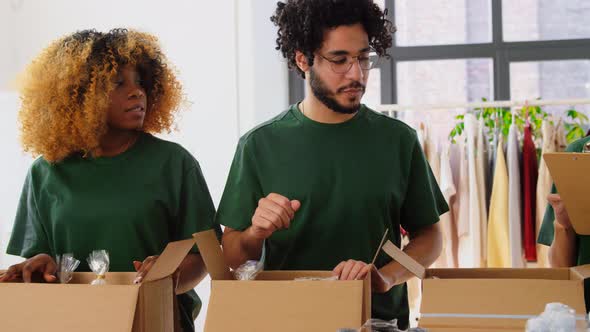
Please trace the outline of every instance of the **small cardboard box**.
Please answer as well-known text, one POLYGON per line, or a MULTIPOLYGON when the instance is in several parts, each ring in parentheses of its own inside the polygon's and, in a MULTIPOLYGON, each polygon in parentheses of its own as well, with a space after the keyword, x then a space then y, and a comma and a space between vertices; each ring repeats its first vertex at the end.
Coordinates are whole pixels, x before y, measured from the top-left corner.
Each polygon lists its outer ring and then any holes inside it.
POLYGON ((223 332, 230 331, 253 332, 290 332, 313 331, 323 332, 328 331, 336 332, 339 328, 360 328, 365 321, 370 318, 371 308, 371 294, 370 275, 363 280, 347 281, 293 281, 299 277, 331 277, 331 271, 263 271, 253 281, 239 281, 235 280, 224 260, 220 246, 214 232, 206 231, 194 235, 200 251, 211 277, 211 292, 205 324, 205 332, 223 332))
POLYGON ((547 153, 542 156, 546 162, 557 189, 565 205, 573 227, 577 234, 586 235, 590 235, 590 224, 588 216, 590 216, 590 201, 586 192, 587 189, 590 185, 590 153, 547 153))
POLYGON ((89 283, 97 276, 92 273, 74 273, 72 281, 68 284, 31 283, 0 283, 0 330, 15 332, 45 331, 76 332, 82 331, 95 332, 159 332, 180 331, 179 321, 175 307, 175 293, 171 276, 194 244, 194 239, 188 239, 189 247, 185 250, 187 241, 171 242, 146 276, 141 284, 133 284, 136 272, 117 272, 107 273, 106 278, 108 285, 93 286, 89 283))
POLYGON ((585 305, 583 279, 590 277, 590 264, 572 268, 548 268, 514 269, 499 268, 463 269, 426 269, 390 242, 384 245, 383 250, 422 280, 422 297, 419 326, 435 332, 444 331, 524 331, 527 320, 542 313, 547 303, 558 302, 565 304, 575 309, 580 326, 584 326, 585 305))

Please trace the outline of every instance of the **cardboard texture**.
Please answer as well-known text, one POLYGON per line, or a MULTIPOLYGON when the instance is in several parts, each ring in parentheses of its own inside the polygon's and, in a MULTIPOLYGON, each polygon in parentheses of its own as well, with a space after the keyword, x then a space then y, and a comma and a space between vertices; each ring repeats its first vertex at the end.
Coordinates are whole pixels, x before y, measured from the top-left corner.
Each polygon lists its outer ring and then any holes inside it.
POLYGON ((235 281, 225 261, 214 231, 207 231, 193 235, 209 271, 212 272, 211 294, 204 328, 206 332, 244 331, 269 332, 282 331, 286 332, 315 331, 336 331, 341 328, 358 328, 371 316, 371 298, 370 275, 363 280, 347 281, 293 281, 297 277, 331 277, 331 271, 263 271, 252 281, 235 281))
POLYGON ((586 190, 590 184, 590 153, 547 153, 543 155, 557 189, 563 200, 565 205, 573 227, 576 233, 583 235, 590 235, 590 223, 587 218, 590 214, 590 206, 586 190))
MULTIPOLYGON (((524 331, 527 320, 542 313, 547 303, 556 302, 564 303, 575 309, 577 315, 585 315, 583 279, 590 277, 590 265, 572 268, 544 269, 497 269, 493 268, 481 269, 425 269, 422 279, 422 297, 419 326, 432 331, 524 331)), ((387 254, 411 271, 415 269, 419 263, 397 248, 397 250, 386 250, 387 254), (410 260, 409 266, 404 264, 410 260)), ((396 247, 391 243, 385 244, 384 248, 396 247)), ((578 321, 583 327, 584 321, 578 321)))
POLYGON ((95 277, 94 273, 75 272, 70 284, 46 284, 0 283, 0 330, 15 332, 45 331, 76 332, 82 331, 95 332, 159 332, 180 331, 175 308, 175 299, 172 274, 194 244, 194 240, 190 239, 169 244, 141 284, 133 284, 136 272, 117 272, 107 273, 106 278, 108 285, 94 286, 89 284, 95 277))

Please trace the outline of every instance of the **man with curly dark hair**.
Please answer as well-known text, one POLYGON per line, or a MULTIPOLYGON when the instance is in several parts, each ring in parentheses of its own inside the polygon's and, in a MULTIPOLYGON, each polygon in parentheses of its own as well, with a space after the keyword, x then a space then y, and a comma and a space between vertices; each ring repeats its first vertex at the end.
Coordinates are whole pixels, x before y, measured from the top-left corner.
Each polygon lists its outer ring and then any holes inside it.
POLYGON ((372 304, 372 317, 390 320, 397 318, 400 328, 408 327, 408 306, 406 281, 411 277, 410 272, 381 253, 373 267, 370 263, 384 233, 389 230, 389 239, 400 247, 400 225, 410 233, 411 241, 404 251, 425 266, 432 264, 441 252, 441 233, 437 224, 440 215, 449 210, 426 161, 415 131, 401 122, 371 110, 361 103, 370 70, 374 65, 374 58, 384 56, 392 42, 393 27, 383 11, 371 0, 288 0, 280 3, 271 19, 278 28, 277 46, 289 63, 306 81, 306 98, 273 119, 248 132, 240 139, 217 215, 218 222, 226 226, 223 238, 224 253, 231 266, 236 267, 250 259, 260 259, 264 242, 266 253, 265 268, 272 270, 333 270, 340 280, 361 279, 371 270, 373 291, 372 304))
MULTIPOLYGON (((21 92, 22 105, 19 114, 24 149, 39 156, 30 168, 24 184, 7 253, 27 258, 24 262, 11 266, 0 279, 0 283, 18 280, 56 282, 56 255, 71 253, 81 262, 78 271, 90 271, 86 259, 93 250, 104 249, 110 253, 110 272, 137 271, 135 282, 139 282, 153 265, 168 242, 188 238, 195 232, 213 228, 221 235, 221 229, 214 224, 215 209, 197 160, 180 145, 157 138, 151 134, 170 131, 173 121, 183 102, 182 87, 172 66, 162 52, 156 36, 132 30, 115 29, 106 33, 90 30, 76 32, 51 43, 27 68, 21 92)), ((177 291, 184 294, 178 296, 180 324, 185 331, 194 331, 194 320, 202 305, 193 288, 207 273, 201 256, 195 250, 185 257, 178 271, 177 291)))

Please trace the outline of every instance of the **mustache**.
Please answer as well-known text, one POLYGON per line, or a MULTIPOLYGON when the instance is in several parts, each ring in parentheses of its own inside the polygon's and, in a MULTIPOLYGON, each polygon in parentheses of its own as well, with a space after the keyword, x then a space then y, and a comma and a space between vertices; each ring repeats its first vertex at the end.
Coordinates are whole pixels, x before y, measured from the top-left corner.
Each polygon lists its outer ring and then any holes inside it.
POLYGON ((367 87, 363 84, 357 81, 355 81, 348 85, 340 88, 337 91, 337 93, 339 93, 343 92, 348 89, 360 89, 364 92, 366 88, 367 87))

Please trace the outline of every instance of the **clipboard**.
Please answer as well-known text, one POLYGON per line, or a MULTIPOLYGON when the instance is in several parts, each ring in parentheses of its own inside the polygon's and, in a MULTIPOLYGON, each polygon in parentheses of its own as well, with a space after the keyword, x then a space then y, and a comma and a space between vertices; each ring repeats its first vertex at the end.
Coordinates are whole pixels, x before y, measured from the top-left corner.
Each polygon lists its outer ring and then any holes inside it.
POLYGON ((566 208, 575 232, 581 235, 590 235, 590 153, 562 153, 545 153, 543 157, 547 165, 553 180, 566 208))

